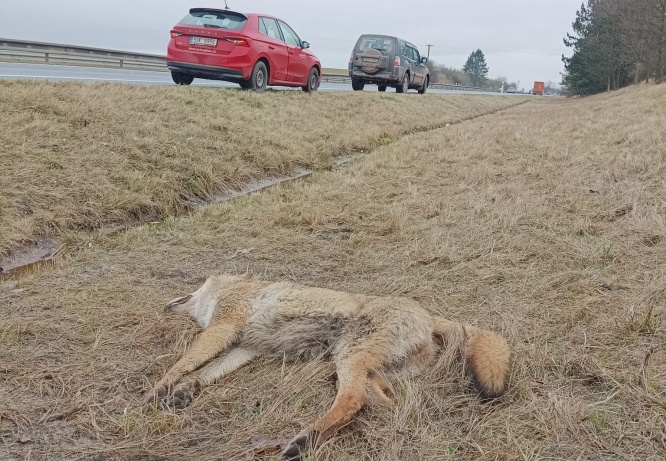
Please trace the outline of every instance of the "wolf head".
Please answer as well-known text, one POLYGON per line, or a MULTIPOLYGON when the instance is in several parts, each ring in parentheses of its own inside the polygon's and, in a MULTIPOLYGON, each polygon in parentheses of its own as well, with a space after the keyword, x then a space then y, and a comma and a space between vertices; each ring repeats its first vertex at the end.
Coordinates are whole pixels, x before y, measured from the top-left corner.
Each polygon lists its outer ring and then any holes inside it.
POLYGON ((240 282, 250 280, 252 275, 237 276, 222 274, 209 276, 203 285, 198 289, 192 293, 169 301, 165 306, 164 311, 170 313, 189 316, 196 321, 199 326, 204 329, 209 325, 216 307, 226 289, 240 282))

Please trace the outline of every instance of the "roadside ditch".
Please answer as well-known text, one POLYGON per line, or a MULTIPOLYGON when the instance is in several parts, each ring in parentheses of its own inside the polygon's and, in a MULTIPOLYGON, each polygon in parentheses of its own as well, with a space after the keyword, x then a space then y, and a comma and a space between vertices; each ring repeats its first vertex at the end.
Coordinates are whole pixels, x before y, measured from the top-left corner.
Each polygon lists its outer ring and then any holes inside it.
MULTIPOLYGON (((4 259, 0 259, 0 282, 8 283, 40 268, 54 264, 57 259, 72 251, 65 243, 57 239, 44 239, 15 252, 4 259)), ((208 206, 233 200, 280 184, 305 178, 313 174, 318 170, 302 169, 295 169, 290 175, 276 176, 270 176, 248 182, 242 189, 228 189, 206 200, 195 198, 182 199, 186 211, 200 210, 208 206)), ((409 130, 394 138, 389 139, 383 144, 391 144, 411 135, 433 131, 500 113, 530 102, 526 100, 505 108, 493 110, 480 115, 470 116, 457 121, 409 130)), ((126 225, 122 224, 112 225, 92 231, 107 236, 117 234, 142 225, 148 224, 155 220, 147 220, 126 225)), ((329 170, 340 170, 349 166, 360 156, 373 152, 358 151, 346 153, 336 158, 333 165, 329 170)))

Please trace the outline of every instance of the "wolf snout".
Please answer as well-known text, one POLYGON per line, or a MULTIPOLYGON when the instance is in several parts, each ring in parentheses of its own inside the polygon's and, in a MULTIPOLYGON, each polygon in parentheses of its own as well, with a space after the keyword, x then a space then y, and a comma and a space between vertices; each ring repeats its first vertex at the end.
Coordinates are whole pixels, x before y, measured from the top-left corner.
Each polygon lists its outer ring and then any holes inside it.
POLYGON ((165 305, 164 311, 168 313, 172 311, 175 306, 181 305, 188 301, 192 298, 192 295, 186 295, 188 296, 181 297, 171 301, 165 305))

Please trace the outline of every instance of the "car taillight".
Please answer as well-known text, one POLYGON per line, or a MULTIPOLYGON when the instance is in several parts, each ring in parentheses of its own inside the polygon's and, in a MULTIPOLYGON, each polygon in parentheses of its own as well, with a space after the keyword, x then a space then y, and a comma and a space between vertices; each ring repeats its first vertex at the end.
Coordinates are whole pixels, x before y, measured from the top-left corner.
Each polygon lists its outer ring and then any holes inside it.
POLYGON ((394 60, 394 66, 400 67, 399 66, 401 65, 401 61, 399 56, 396 56, 394 60))
POLYGON ((170 36, 173 38, 183 35, 183 34, 174 30, 171 30, 170 32, 170 36))
POLYGON ((354 53, 352 53, 350 57, 349 63, 350 61, 350 63, 354 61, 354 53))
POLYGON ((245 46, 249 47, 250 45, 249 40, 245 38, 227 38, 226 40, 230 42, 235 44, 237 46, 245 46))

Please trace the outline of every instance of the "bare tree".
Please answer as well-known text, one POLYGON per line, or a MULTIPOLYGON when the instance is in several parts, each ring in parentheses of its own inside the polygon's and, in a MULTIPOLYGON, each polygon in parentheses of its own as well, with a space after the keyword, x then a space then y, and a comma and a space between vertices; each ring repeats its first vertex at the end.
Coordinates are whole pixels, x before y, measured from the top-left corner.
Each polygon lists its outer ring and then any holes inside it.
POLYGON ((666 0, 648 0, 648 2, 651 7, 652 19, 651 23, 654 28, 654 32, 656 36, 655 43, 656 47, 655 80, 659 83, 663 82, 666 75, 666 0))
POLYGON ((647 81, 651 78, 658 82, 662 82, 665 76, 666 42, 666 0, 623 0, 618 9, 618 17, 620 21, 619 29, 622 42, 626 50, 626 60, 630 61, 634 68, 634 82, 636 83, 641 80, 647 81))

